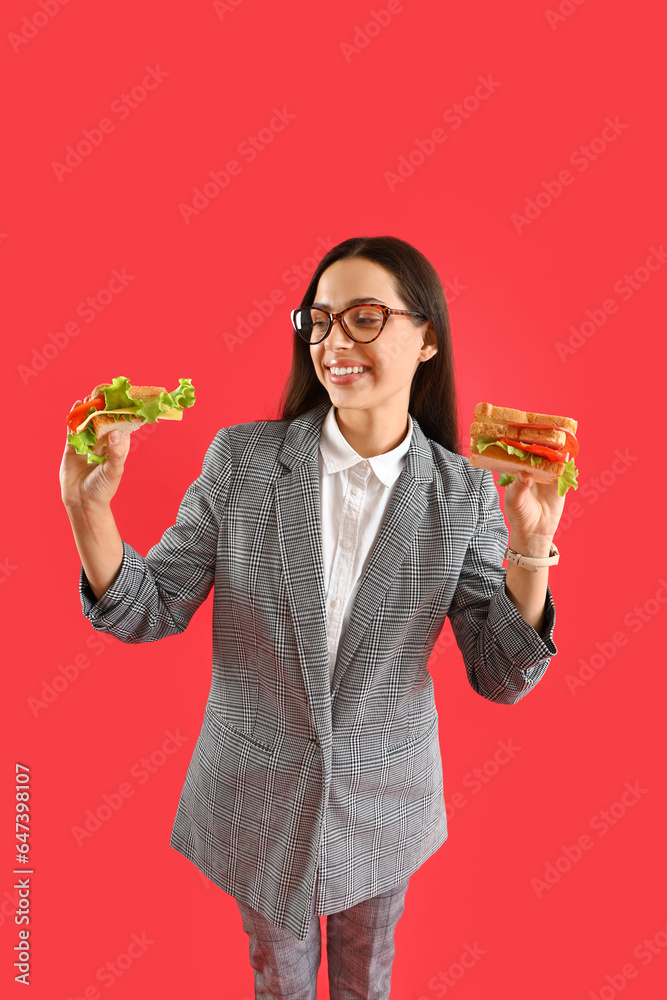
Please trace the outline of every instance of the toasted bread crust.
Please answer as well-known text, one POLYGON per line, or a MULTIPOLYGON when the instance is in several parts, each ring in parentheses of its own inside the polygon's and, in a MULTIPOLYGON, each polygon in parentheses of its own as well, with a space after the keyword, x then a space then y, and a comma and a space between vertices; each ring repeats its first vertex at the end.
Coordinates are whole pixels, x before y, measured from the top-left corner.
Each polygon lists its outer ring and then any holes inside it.
POLYGON ((153 386, 137 386, 131 385, 128 394, 131 398, 138 399, 146 399, 153 398, 160 395, 160 393, 167 391, 165 387, 153 386))
POLYGON ((90 421, 97 440, 104 436, 112 429, 117 429, 123 433, 128 434, 144 425, 144 420, 140 417, 131 416, 127 415, 116 418, 108 414, 101 414, 98 416, 93 416, 90 421), (125 418, 129 416, 129 420, 125 418))
MULTIPOLYGON (((148 399, 156 397, 162 392, 167 392, 166 387, 152 386, 137 386, 131 385, 127 395, 134 399, 148 399)), ((102 395, 105 389, 109 388, 112 383, 102 383, 94 388, 89 398, 95 398, 95 396, 102 395)))
POLYGON ((508 438, 512 440, 528 443, 542 444, 556 448, 560 448, 566 445, 566 435, 564 431, 544 429, 519 428, 497 423, 476 421, 471 425, 470 432, 472 438, 476 439, 480 437, 508 438))
POLYGON ((486 424, 497 424, 502 425, 512 421, 520 423, 552 423, 575 435, 577 430, 578 422, 572 418, 550 414, 535 413, 530 411, 520 411, 516 409, 495 406, 489 403, 484 402, 477 405, 474 412, 475 421, 486 424))
POLYGON ((107 438, 108 434, 112 429, 118 431, 127 437, 134 431, 138 430, 144 425, 144 421, 139 417, 130 416, 129 418, 120 417, 116 419, 112 416, 104 414, 92 418, 90 423, 93 428, 96 437, 94 451, 97 455, 103 455, 107 454, 107 438))

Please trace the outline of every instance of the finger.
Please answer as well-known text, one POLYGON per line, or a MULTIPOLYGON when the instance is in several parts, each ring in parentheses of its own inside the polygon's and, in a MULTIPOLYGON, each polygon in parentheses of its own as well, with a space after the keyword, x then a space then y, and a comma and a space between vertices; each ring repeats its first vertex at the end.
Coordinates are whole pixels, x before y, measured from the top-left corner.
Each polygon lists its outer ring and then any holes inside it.
POLYGON ((557 477, 556 477, 548 482, 535 481, 537 482, 537 487, 539 492, 552 493, 558 493, 558 481, 557 477))
POLYGON ((111 472, 118 475, 122 472, 125 460, 129 451, 130 441, 130 435, 114 429, 107 434, 107 454, 111 472))
POLYGON ((524 492, 531 487, 534 478, 523 471, 519 470, 515 476, 514 485, 514 492, 519 494, 524 492))

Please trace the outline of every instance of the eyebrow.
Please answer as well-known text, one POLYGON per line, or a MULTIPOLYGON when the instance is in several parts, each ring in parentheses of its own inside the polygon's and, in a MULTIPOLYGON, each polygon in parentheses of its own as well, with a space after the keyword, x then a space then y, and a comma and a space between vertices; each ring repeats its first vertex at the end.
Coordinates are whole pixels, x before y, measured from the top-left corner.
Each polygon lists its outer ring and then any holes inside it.
MULTIPOLYGON (((372 296, 365 296, 348 300, 345 308, 362 303, 377 303, 382 305, 386 304, 381 300, 372 296)), ((314 302, 310 308, 320 308, 327 311, 332 311, 329 305, 319 302, 314 302)))

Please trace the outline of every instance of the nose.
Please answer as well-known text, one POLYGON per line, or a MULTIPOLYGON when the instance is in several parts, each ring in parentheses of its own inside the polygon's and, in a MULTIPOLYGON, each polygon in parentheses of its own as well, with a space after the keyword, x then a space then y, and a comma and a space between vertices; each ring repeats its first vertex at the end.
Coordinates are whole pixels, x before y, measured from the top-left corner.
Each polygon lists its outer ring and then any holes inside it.
POLYGON ((324 342, 329 344, 329 350, 336 351, 354 346, 354 342, 350 339, 342 328, 341 321, 338 319, 333 321, 332 326, 324 342))

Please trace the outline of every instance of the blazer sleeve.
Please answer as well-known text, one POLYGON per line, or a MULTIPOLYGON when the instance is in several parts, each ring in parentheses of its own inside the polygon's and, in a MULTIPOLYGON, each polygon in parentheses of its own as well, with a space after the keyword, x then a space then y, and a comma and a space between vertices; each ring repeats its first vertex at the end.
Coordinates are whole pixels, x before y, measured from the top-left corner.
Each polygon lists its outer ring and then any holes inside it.
POLYGON ((551 591, 547 586, 544 626, 540 635, 522 616, 504 589, 506 573, 502 565, 509 537, 492 474, 489 470, 483 470, 479 494, 478 520, 464 559, 456 590, 448 613, 457 644, 463 656, 469 682, 477 693, 491 701, 513 705, 526 695, 544 675, 552 656, 558 652, 553 640, 555 621, 555 607, 551 591))
POLYGON ((160 541, 143 557, 130 545, 123 540, 123 559, 118 575, 101 598, 97 601, 81 567, 79 589, 83 613, 97 630, 108 632, 126 644, 153 641, 184 631, 196 610, 208 595, 213 584, 220 522, 223 515, 231 474, 231 459, 228 429, 223 427, 218 433, 206 452, 200 476, 188 489, 180 505, 175 523, 165 531, 160 541))

